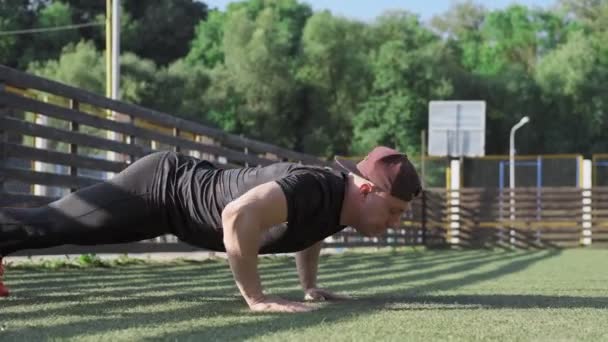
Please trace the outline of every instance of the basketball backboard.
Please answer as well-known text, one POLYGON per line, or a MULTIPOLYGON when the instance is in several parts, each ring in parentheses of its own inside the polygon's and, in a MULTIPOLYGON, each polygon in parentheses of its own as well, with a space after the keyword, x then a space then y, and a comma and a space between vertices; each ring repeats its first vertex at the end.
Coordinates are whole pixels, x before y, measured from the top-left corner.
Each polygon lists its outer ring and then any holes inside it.
POLYGON ((473 157, 485 156, 485 128, 486 116, 485 112, 486 106, 485 101, 429 101, 429 134, 428 153, 430 156, 473 157))

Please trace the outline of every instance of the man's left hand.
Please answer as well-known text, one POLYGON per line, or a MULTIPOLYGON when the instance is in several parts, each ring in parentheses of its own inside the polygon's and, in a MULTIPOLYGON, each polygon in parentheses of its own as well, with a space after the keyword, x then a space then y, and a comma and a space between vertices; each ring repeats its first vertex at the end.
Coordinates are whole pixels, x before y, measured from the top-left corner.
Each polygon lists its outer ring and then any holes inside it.
POLYGON ((352 298, 346 295, 333 293, 333 292, 325 289, 317 288, 311 288, 304 291, 305 292, 304 301, 332 301, 347 300, 352 298))

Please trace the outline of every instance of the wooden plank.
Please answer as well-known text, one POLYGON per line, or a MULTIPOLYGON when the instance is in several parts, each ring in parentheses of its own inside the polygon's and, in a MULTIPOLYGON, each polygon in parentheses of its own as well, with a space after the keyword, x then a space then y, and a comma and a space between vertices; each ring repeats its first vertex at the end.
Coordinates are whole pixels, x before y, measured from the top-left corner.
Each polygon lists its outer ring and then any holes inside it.
POLYGON ((323 242, 323 248, 335 248, 342 247, 346 248, 367 247, 379 247, 398 246, 417 245, 421 244, 412 242, 410 243, 393 243, 381 242, 383 243, 377 242, 352 242, 323 242))
POLYGON ((502 239, 509 239, 513 238, 520 241, 534 241, 538 240, 547 241, 555 240, 566 241, 570 240, 575 241, 579 241, 581 236, 580 231, 575 230, 561 231, 556 232, 554 231, 528 231, 514 230, 514 235, 511 235, 510 230, 505 230, 501 232, 497 230, 488 231, 480 230, 473 230, 468 232, 471 239, 487 239, 491 238, 502 239))
MULTIPOLYGON (((517 206, 528 207, 535 207, 540 205, 544 205, 562 207, 582 205, 583 197, 572 197, 565 199, 537 198, 532 198, 524 200, 519 199, 515 199, 513 203, 517 206)), ((510 205, 510 199, 490 199, 481 201, 479 200, 464 200, 460 199, 460 206, 471 207, 492 207, 510 205)))
POLYGON ((8 179, 17 180, 25 183, 64 187, 69 188, 79 188, 92 185, 103 181, 86 177, 77 177, 70 175, 65 175, 41 172, 30 171, 30 170, 15 169, 4 167, 0 167, 0 176, 8 179))
MULTIPOLYGON (((542 211, 531 210, 533 211, 515 210, 514 213, 517 219, 522 219, 535 220, 565 218, 582 215, 583 212, 582 209, 575 210, 573 209, 569 211, 542 211)), ((505 219, 510 218, 510 210, 504 210, 502 211, 497 211, 495 217, 505 219)))
POLYGON ((252 154, 247 155, 242 152, 232 150, 219 146, 210 145, 196 142, 176 136, 172 136, 153 131, 135 126, 131 123, 120 122, 99 117, 79 111, 42 102, 5 92, 0 92, 0 100, 3 100, 15 107, 24 110, 41 114, 68 121, 75 121, 82 124, 101 129, 117 132, 126 135, 137 136, 138 138, 157 141, 164 144, 203 152, 221 156, 236 162, 247 163, 254 165, 267 165, 273 162, 267 159, 261 158, 252 154))
MULTIPOLYGON (((531 193, 525 194, 517 193, 512 196, 516 199, 523 200, 529 199, 528 200, 539 198, 556 199, 570 199, 578 197, 583 198, 583 194, 582 191, 575 191, 577 192, 563 193, 545 193, 541 192, 537 193, 531 193)), ((475 194, 458 194, 458 192, 454 192, 450 195, 452 198, 457 197, 463 200, 470 200, 483 201, 488 199, 495 200, 508 200, 512 198, 508 191, 501 194, 499 193, 492 193, 489 191, 485 193, 475 194)))
POLYGON ((2 192, 0 195, 0 207, 36 207, 44 205, 50 203, 58 198, 53 197, 41 196, 37 196, 29 194, 22 194, 2 192))
POLYGON ((577 221, 558 221, 554 222, 546 221, 519 221, 511 222, 507 220, 503 222, 479 222, 476 227, 483 228, 502 228, 515 227, 521 229, 537 229, 543 227, 548 229, 578 226, 581 224, 577 221))
MULTIPOLYGON (((533 202, 538 200, 545 201, 551 201, 560 202, 564 201, 566 202, 578 200, 582 200, 584 197, 580 194, 569 194, 571 195, 566 195, 552 196, 548 195, 532 196, 515 196, 514 199, 517 202, 533 202)), ((498 196, 492 199, 498 201, 509 202, 512 198, 509 196, 498 196)))
MULTIPOLYGON (((549 216, 565 214, 570 216, 578 213, 582 213, 583 205, 580 204, 576 206, 560 207, 553 207, 545 208, 541 206, 537 207, 521 206, 513 206, 514 210, 517 215, 524 215, 537 217, 535 216, 540 213, 544 215, 549 216)), ((505 205, 503 206, 494 207, 486 206, 456 206, 453 208, 458 208, 461 215, 465 215, 469 214, 474 215, 490 215, 494 216, 505 215, 510 215, 510 206, 505 205)))
POLYGON ((594 227, 598 227, 599 228, 604 227, 608 227, 608 219, 604 218, 596 218, 592 217, 592 218, 590 221, 594 227))
MULTIPOLYGON (((522 199, 514 199, 514 205, 522 207, 535 207, 539 205, 547 205, 560 207, 582 205, 583 197, 573 197, 560 199, 535 197, 536 198, 522 199)), ((467 200, 459 199, 460 205, 467 207, 493 207, 509 205, 511 200, 507 198, 502 199, 498 198, 491 198, 493 199, 475 200, 467 200)))
POLYGON ((231 146, 241 149, 247 147, 250 151, 258 153, 265 153, 269 152, 291 160, 312 164, 330 166, 332 163, 313 156, 293 151, 255 140, 229 134, 219 129, 211 128, 190 120, 181 119, 171 115, 147 109, 140 106, 119 101, 111 100, 102 96, 57 82, 31 75, 0 65, 0 79, 9 85, 24 88, 29 88, 76 100, 81 103, 89 104, 121 113, 125 113, 135 117, 150 121, 169 127, 174 127, 186 131, 210 137, 225 145, 231 146))
MULTIPOLYGON (((516 205, 512 207, 516 213, 525 214, 536 215, 540 211, 544 211, 548 215, 558 215, 563 213, 570 214, 574 211, 579 211, 583 210, 583 206, 584 205, 580 204, 575 206, 568 206, 552 208, 544 208, 541 206, 537 207, 519 206, 516 205)), ((492 207, 487 207, 483 206, 477 207, 454 206, 453 208, 459 208, 460 212, 467 213, 478 213, 482 212, 491 213, 494 215, 507 214, 511 212, 511 207, 508 205, 502 205, 504 206, 492 207)))
POLYGON ((11 143, 6 143, 6 150, 7 156, 22 159, 39 161, 51 164, 58 164, 94 170, 98 170, 118 173, 128 166, 128 164, 122 162, 118 162, 72 154, 35 148, 11 143))
POLYGON ((148 150, 142 147, 96 137, 88 135, 83 133, 73 132, 61 129, 44 126, 12 118, 4 117, 0 117, 0 126, 5 128, 22 134, 70 143, 87 146, 100 149, 139 156, 145 155, 148 150))
MULTIPOLYGON (((527 196, 531 195, 535 196, 539 193, 542 195, 553 195, 577 193, 581 193, 584 189, 573 187, 543 187, 539 188, 534 187, 530 188, 517 188, 513 191, 515 195, 527 196)), ((486 195, 499 196, 497 195, 509 196, 512 190, 508 188, 498 189, 500 188, 464 188, 457 190, 447 190, 448 192, 459 193, 465 196, 468 195, 486 195)))

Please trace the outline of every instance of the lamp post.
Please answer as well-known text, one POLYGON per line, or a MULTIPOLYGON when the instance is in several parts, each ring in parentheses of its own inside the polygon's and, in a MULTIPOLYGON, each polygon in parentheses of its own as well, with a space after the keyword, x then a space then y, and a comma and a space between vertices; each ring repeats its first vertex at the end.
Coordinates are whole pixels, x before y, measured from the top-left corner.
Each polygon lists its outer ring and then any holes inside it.
POLYGON ((515 171, 514 166, 515 146, 514 139, 516 130, 520 128, 530 121, 528 116, 524 116, 520 121, 511 128, 510 135, 509 163, 509 184, 511 189, 515 189, 515 171))
MULTIPOLYGON (((120 100, 120 27, 121 5, 121 0, 106 0, 106 93, 106 97, 116 100, 120 100)), ((114 131, 108 131, 106 136, 108 140, 123 141, 123 135, 114 131)), ((124 121, 124 116, 108 109, 107 114, 107 118, 116 121, 124 121)), ((107 151, 106 154, 109 160, 116 161, 124 161, 118 152, 111 151, 107 151)), ((106 172, 106 179, 110 178, 115 174, 111 172, 106 172)))
POLYGON ((514 244, 515 240, 515 230, 513 230, 513 222, 515 218, 515 199, 514 195, 515 183, 515 170, 514 166, 515 162, 514 158, 515 154, 515 147, 514 138, 516 130, 520 128, 530 121, 528 116, 524 116, 518 123, 513 126, 510 132, 510 138, 509 161, 509 169, 510 203, 510 219, 512 223, 511 228, 509 232, 510 238, 510 244, 514 244))

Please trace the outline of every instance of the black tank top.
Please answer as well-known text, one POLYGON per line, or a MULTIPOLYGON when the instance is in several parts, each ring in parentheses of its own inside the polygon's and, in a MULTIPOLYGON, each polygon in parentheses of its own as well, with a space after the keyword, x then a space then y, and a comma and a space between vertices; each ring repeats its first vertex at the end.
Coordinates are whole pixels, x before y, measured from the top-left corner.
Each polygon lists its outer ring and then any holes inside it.
POLYGON ((226 205, 257 185, 274 181, 281 187, 287 199, 288 217, 286 223, 271 228, 263 237, 260 253, 280 253, 300 251, 343 229, 339 222, 346 183, 346 174, 325 168, 291 163, 278 163, 263 167, 256 167, 233 169, 219 169, 209 162, 173 152, 167 152, 161 165, 162 169, 157 171, 157 189, 165 205, 167 218, 174 234, 184 242, 200 247, 216 251, 224 251, 221 213, 226 205))

